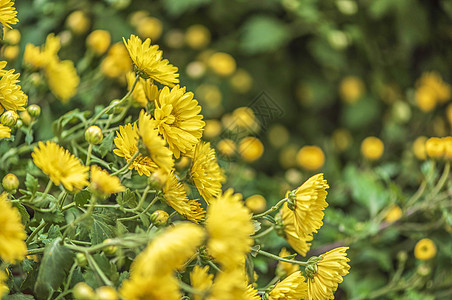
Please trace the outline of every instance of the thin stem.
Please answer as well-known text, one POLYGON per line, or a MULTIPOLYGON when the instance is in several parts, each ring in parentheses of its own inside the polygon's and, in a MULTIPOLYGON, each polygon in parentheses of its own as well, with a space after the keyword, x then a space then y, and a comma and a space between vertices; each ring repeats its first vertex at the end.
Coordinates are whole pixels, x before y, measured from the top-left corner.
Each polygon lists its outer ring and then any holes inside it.
POLYGON ((34 238, 39 232, 40 231, 48 224, 44 221, 30 234, 30 235, 26 240, 26 244, 28 245, 32 242, 34 238))
POLYGON ((39 248, 35 249, 31 249, 27 251, 27 255, 31 255, 43 253, 45 250, 45 248, 39 248))
POLYGON ((87 155, 86 160, 86 166, 89 166, 90 164, 91 157, 91 153, 93 148, 93 144, 90 143, 88 147, 87 155))
POLYGON ((139 218, 140 214, 144 214, 148 212, 151 207, 155 204, 158 199, 158 198, 156 195, 153 200, 150 203, 145 209, 143 212, 134 216, 130 217, 120 218, 116 220, 121 221, 128 221, 133 220, 139 218))
POLYGON ((57 203, 59 203, 59 206, 60 210, 61 210, 66 199, 67 195, 68 194, 66 190, 62 191, 64 192, 61 192, 58 198, 57 203))
POLYGON ((139 151, 137 150, 132 157, 125 166, 124 166, 120 169, 116 171, 111 174, 113 177, 113 175, 117 175, 128 169, 129 167, 138 156, 139 155, 139 151))
POLYGON ((262 250, 258 250, 257 253, 268 257, 273 259, 277 260, 294 264, 305 266, 309 265, 307 264, 309 263, 295 260, 286 259, 270 253, 262 250))
POLYGON ((263 231, 255 235, 251 236, 251 237, 255 239, 258 238, 262 237, 268 234, 272 231, 273 231, 274 227, 272 226, 270 226, 270 227, 263 231))
POLYGON ((88 259, 89 264, 91 268, 95 270, 101 278, 104 283, 109 286, 113 286, 113 284, 107 277, 101 269, 97 264, 93 257, 88 253, 85 253, 88 259))
POLYGON ((222 270, 211 261, 206 262, 214 269, 218 272, 222 272, 222 270))
POLYGON ((266 211, 260 214, 256 215, 253 216, 253 220, 254 219, 260 218, 273 212, 279 209, 279 207, 283 205, 287 200, 288 202, 288 198, 285 198, 281 200, 276 204, 266 211))
MULTIPOLYGON (((140 209, 146 198, 146 197, 150 190, 150 185, 147 185, 142 195, 138 204, 133 210, 134 211, 136 211, 140 209)), ((153 202, 155 200, 154 198, 153 202)))
POLYGON ((49 192, 53 185, 53 183, 50 179, 49 181, 45 189, 45 190, 41 196, 40 200, 46 199, 45 198, 49 192))
POLYGON ((431 198, 435 197, 439 192, 446 182, 448 178, 450 170, 450 162, 447 162, 445 166, 442 174, 437 184, 434 188, 431 194, 431 198))

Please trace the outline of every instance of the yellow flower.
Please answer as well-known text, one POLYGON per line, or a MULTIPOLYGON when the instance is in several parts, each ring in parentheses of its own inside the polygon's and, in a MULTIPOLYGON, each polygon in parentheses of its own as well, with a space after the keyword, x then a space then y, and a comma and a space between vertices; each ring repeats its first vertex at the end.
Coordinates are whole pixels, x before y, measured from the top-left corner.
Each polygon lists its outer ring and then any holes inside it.
POLYGON ((18 21, 17 16, 17 12, 14 6, 13 7, 14 3, 10 0, 0 0, 0 22, 3 26, 8 28, 11 29, 11 25, 17 24, 18 21))
MULTIPOLYGON (((196 265, 190 274, 190 281, 193 288, 199 291, 203 292, 207 292, 211 287, 213 283, 213 275, 208 273, 209 269, 209 266, 201 267, 197 265, 196 265)), ((203 298, 201 295, 197 294, 193 294, 194 298, 194 300, 202 300, 203 298)))
POLYGON ((430 72, 423 73, 417 84, 421 86, 425 86, 430 88, 434 94, 436 100, 441 103, 445 103, 450 99, 451 95, 451 89, 450 85, 444 82, 440 74, 434 71, 430 72))
MULTIPOLYGON (((126 159, 127 163, 130 161, 133 156, 138 150, 137 144, 139 137, 137 125, 136 123, 132 124, 128 124, 119 127, 119 131, 116 132, 118 136, 114 140, 117 149, 112 150, 115 154, 126 159)), ((150 176, 154 172, 158 170, 158 166, 150 157, 139 154, 132 163, 129 167, 129 169, 134 169, 141 175, 145 174, 146 176, 150 176)))
POLYGON ((365 92, 365 86, 362 80, 358 77, 353 76, 349 76, 344 78, 343 78, 341 82, 340 81, 339 93, 341 98, 344 102, 352 104, 358 101, 362 96, 365 92))
POLYGON ((17 209, 13 207, 7 198, 7 193, 0 194, 0 258, 7 263, 13 264, 24 259, 27 251, 27 247, 25 243, 26 236, 25 229, 21 221, 21 217, 17 209))
POLYGON ((221 133, 222 127, 221 122, 215 119, 211 119, 213 120, 207 120, 205 121, 204 136, 205 139, 212 139, 216 137, 221 133))
POLYGON ((425 143, 425 150, 427 154, 430 158, 441 158, 444 154, 444 143, 442 139, 437 137, 433 137, 428 139, 425 143))
POLYGON ((49 141, 45 143, 41 142, 38 143, 38 147, 35 147, 32 155, 34 163, 47 175, 48 175, 53 183, 57 185, 63 184, 64 187, 70 191, 79 190, 88 185, 88 173, 89 167, 83 165, 79 159, 68 151, 53 142, 49 141))
MULTIPOLYGON (((284 277, 290 275, 295 272, 299 271, 299 266, 296 264, 292 264, 287 262, 279 261, 277 267, 277 274, 281 274, 283 278, 284 277)), ((279 254, 279 256, 284 258, 290 256, 291 254, 290 252, 285 249, 287 248, 282 248, 279 254)))
POLYGON ((298 151, 296 159, 298 164, 298 165, 305 169, 310 171, 314 171, 320 169, 324 164, 325 160, 325 156, 323 152, 320 147, 316 146, 304 146, 298 151))
POLYGON ((266 210, 266 199, 261 195, 256 194, 249 197, 245 200, 245 204, 246 206, 251 212, 256 213, 260 213, 266 210))
POLYGON ((235 109, 232 114, 233 120, 233 126, 238 126, 249 130, 253 132, 260 130, 259 129, 259 124, 254 112, 251 108, 247 107, 240 107, 236 109, 235 109))
POLYGON ((31 44, 27 44, 25 49, 24 58, 24 63, 32 66, 36 68, 46 67, 50 62, 59 60, 57 54, 61 47, 60 38, 51 33, 47 36, 46 41, 44 46, 38 47, 31 44))
POLYGON ((158 46, 156 45, 151 46, 151 41, 148 37, 144 42, 138 37, 132 34, 127 43, 123 37, 123 41, 129 53, 130 57, 136 66, 143 74, 140 74, 144 77, 150 78, 163 84, 164 85, 173 86, 179 82, 177 71, 178 71, 177 67, 169 64, 168 60, 162 58, 162 51, 158 50, 158 46))
POLYGON ((301 271, 296 271, 290 275, 282 281, 277 283, 273 290, 269 294, 269 300, 297 300, 306 298, 307 294, 307 285, 301 271))
POLYGON ((189 26, 185 35, 185 39, 188 46, 193 49, 198 50, 206 47, 210 42, 211 36, 209 31, 205 26, 198 24, 195 25, 189 26))
POLYGON ((132 66, 131 61, 126 48, 123 43, 118 42, 112 45, 108 53, 107 57, 102 61, 101 66, 101 72, 106 76, 110 78, 122 78, 122 76, 126 74, 132 70, 132 66))
POLYGON ((138 35, 144 38, 149 38, 152 40, 156 40, 161 36, 162 30, 163 28, 162 23, 159 19, 151 17, 145 17, 140 19, 137 23, 137 31, 138 35))
POLYGON ((236 146, 233 140, 229 139, 225 138, 227 139, 223 139, 218 142, 217 147, 218 150, 222 155, 230 157, 230 156, 234 155, 234 154, 236 150, 236 146))
POLYGON ((230 79, 230 83, 234 90, 238 92, 243 94, 248 92, 252 87, 253 83, 253 78, 246 70, 242 69, 238 69, 230 79))
POLYGON ((156 274, 151 277, 136 277, 126 280, 124 280, 120 289, 120 293, 123 299, 128 300, 141 300, 145 299, 160 300, 180 300, 182 296, 180 290, 178 281, 173 274, 162 274, 160 275, 156 274))
POLYGON ((158 129, 168 143, 170 149, 174 154, 176 158, 179 158, 181 153, 186 153, 192 151, 195 146, 200 141, 205 123, 201 114, 201 108, 193 97, 193 93, 186 91, 185 87, 181 88, 177 85, 170 90, 167 86, 160 91, 159 97, 155 100, 155 106, 154 116, 157 122, 158 129))
POLYGON ((12 46, 5 46, 3 49, 3 57, 7 60, 11 61, 15 60, 18 56, 20 51, 19 46, 15 45, 10 45, 12 46))
POLYGON ((20 41, 21 37, 21 34, 19 30, 17 29, 10 29, 12 30, 7 30, 4 35, 3 41, 10 45, 18 45, 20 41))
POLYGON ((9 289, 6 283, 6 282, 8 278, 6 274, 2 271, 0 271, 0 298, 1 300, 4 295, 9 293, 9 289))
POLYGON ((252 222, 252 216, 247 208, 244 207, 241 194, 233 194, 233 190, 229 189, 222 195, 215 199, 209 207, 206 220, 206 228, 209 234, 209 238, 207 246, 208 252, 225 268, 233 268, 244 263, 245 256, 250 250, 253 240, 250 236, 254 233, 254 228, 252 222))
POLYGON ((428 112, 433 110, 436 107, 437 101, 436 97, 435 92, 431 87, 427 86, 421 86, 416 89, 416 103, 419 108, 424 112, 428 112))
POLYGON ((201 208, 200 204, 197 199, 193 200, 188 199, 183 184, 177 181, 177 178, 172 171, 168 179, 163 187, 163 191, 165 198, 169 205, 173 207, 179 214, 192 221, 198 223, 204 219, 205 215, 205 211, 201 208))
POLYGON ((377 160, 383 155, 384 149, 384 144, 379 138, 371 136, 364 139, 361 144, 361 152, 364 157, 370 160, 377 160))
POLYGON ((450 160, 452 159, 452 137, 450 136, 442 138, 444 146, 444 158, 450 160))
POLYGON ((280 216, 283 226, 284 236, 287 241, 295 251, 304 256, 305 256, 311 245, 309 242, 313 239, 312 235, 301 232, 295 224, 295 216, 293 211, 288 208, 287 203, 285 203, 280 211, 279 218, 280 216))
POLYGON ((90 26, 90 21, 88 17, 83 11, 79 10, 73 12, 68 16, 66 20, 66 24, 72 32, 73 32, 78 35, 80 35, 88 31, 88 30, 90 26))
POLYGON ((125 191, 125 187, 121 185, 121 183, 118 177, 110 175, 108 172, 96 165, 91 165, 91 188, 97 191, 104 196, 125 191))
POLYGON ((45 72, 49 87, 51 92, 63 103, 67 103, 69 99, 73 97, 77 92, 77 88, 79 84, 80 80, 79 76, 78 76, 74 65, 72 61, 68 60, 61 61, 53 60, 45 67, 45 72))
POLYGON ((239 151, 241 156, 245 161, 249 162, 253 162, 260 158, 263 155, 264 151, 264 147, 261 141, 258 139, 254 137, 246 137, 241 140, 239 144, 239 151))
POLYGON ((111 36, 109 32, 105 30, 95 30, 89 34, 86 40, 87 45, 92 51, 98 55, 101 55, 105 53, 110 45, 111 41, 111 36))
POLYGON ((0 124, 0 139, 7 138, 9 138, 11 135, 11 128, 8 127, 3 125, 4 124, 0 124))
POLYGON ((437 251, 436 247, 434 243, 431 239, 425 238, 418 241, 415 247, 414 252, 415 257, 420 260, 428 260, 434 257, 435 257, 437 251))
POLYGON ((427 137, 423 136, 417 137, 413 144, 412 148, 415 155, 419 160, 424 160, 427 158, 426 153, 426 149, 425 144, 427 140, 427 137))
POLYGON ((393 205, 388 211, 386 214, 385 219, 386 222, 390 222, 388 223, 394 222, 400 219, 403 213, 402 212, 401 208, 397 205, 393 205))
POLYGON ((338 284, 344 281, 342 277, 349 273, 350 266, 348 264, 349 260, 347 257, 346 251, 349 247, 339 247, 320 255, 319 260, 316 264, 317 265, 313 272, 307 272, 308 300, 329 299, 334 299, 334 295, 333 292, 337 290, 338 284))
POLYGON ((147 150, 148 155, 164 172, 169 173, 174 166, 174 162, 172 156, 172 152, 165 146, 166 144, 162 137, 158 135, 158 133, 155 127, 155 120, 151 119, 150 115, 146 114, 143 109, 140 113, 138 124, 138 133, 145 146, 147 150))
POLYGON ((225 180, 223 173, 218 164, 215 154, 215 150, 210 147, 210 143, 200 142, 195 148, 191 172, 191 176, 195 185, 203 198, 208 203, 221 194, 221 188, 222 184, 225 180))
POLYGON ((0 62, 0 77, 1 75, 0 84, 0 114, 5 110, 21 111, 25 109, 26 104, 27 106, 28 99, 27 95, 22 91, 20 86, 18 85, 19 81, 17 80, 20 74, 18 73, 14 74, 15 69, 7 70, 3 70, 6 66, 6 62, 0 62))
POLYGON ((227 76, 231 75, 235 72, 236 68, 236 62, 234 58, 229 54, 221 52, 218 52, 211 55, 208 60, 208 64, 211 69, 218 75, 223 76, 227 76))
POLYGON ((247 283, 244 271, 240 268, 236 268, 232 270, 227 270, 223 272, 217 274, 209 296, 206 300, 234 300, 238 299, 245 300, 260 300, 261 298, 257 293, 254 288, 247 283))

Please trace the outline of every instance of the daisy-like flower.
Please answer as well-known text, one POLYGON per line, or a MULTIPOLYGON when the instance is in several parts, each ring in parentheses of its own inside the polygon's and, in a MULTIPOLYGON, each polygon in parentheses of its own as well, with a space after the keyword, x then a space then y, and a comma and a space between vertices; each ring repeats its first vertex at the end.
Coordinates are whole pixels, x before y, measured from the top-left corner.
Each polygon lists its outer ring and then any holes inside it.
MULTIPOLYGON (((128 124, 119 127, 119 132, 117 131, 117 136, 114 140, 117 149, 112 150, 115 154, 126 159, 127 163, 131 160, 133 156, 138 150, 137 144, 139 137, 137 123, 133 124, 128 124)), ((158 170, 158 166, 150 157, 139 154, 133 161, 129 168, 130 169, 135 169, 140 175, 144 175, 149 176, 154 172, 158 170)))
POLYGON ((1 75, 0 84, 0 114, 5 110, 21 111, 25 110, 25 106, 27 105, 28 99, 27 95, 23 92, 18 84, 19 83, 18 78, 20 74, 18 73, 14 74, 15 69, 8 70, 4 70, 7 63, 4 61, 0 63, 0 77, 1 75))
MULTIPOLYGON (((25 243, 26 236, 25 229, 21 221, 21 217, 17 209, 13 207, 7 199, 7 193, 0 194, 0 258, 5 262, 13 264, 24 259, 27 251, 27 247, 25 243)), ((1 285, 1 278, 0 280, 0 287, 1 285)))
POLYGON ((68 60, 61 61, 53 60, 45 67, 45 72, 48 84, 51 92, 63 103, 67 103, 77 92, 77 88, 79 84, 80 80, 79 76, 78 76, 74 65, 72 61, 68 60))
POLYGON ((117 176, 113 176, 103 169, 96 165, 91 165, 91 182, 90 187, 101 195, 104 196, 108 196, 108 195, 125 191, 125 187, 121 184, 120 180, 117 176))
POLYGON ((157 45, 151 45, 151 41, 148 37, 144 42, 138 37, 134 35, 131 35, 127 42, 123 39, 125 45, 133 62, 140 72, 140 75, 145 78, 150 78, 164 85, 173 86, 179 82, 179 76, 177 67, 171 65, 167 59, 162 59, 162 52, 157 45))
MULTIPOLYGON (((197 265, 196 265, 190 274, 190 281, 193 288, 199 291, 203 292, 207 292, 211 287, 213 283, 213 275, 208 273, 209 271, 209 266, 201 267, 197 265)), ((203 298, 201 295, 197 294, 193 294, 194 300, 202 300, 203 298)))
POLYGON ((155 120, 151 119, 150 115, 146 114, 143 109, 140 113, 138 124, 138 133, 145 146, 147 150, 148 155, 164 172, 169 173, 174 165, 174 161, 172 157, 172 153, 166 146, 166 144, 162 137, 160 136, 155 128, 155 120))
POLYGON ((206 143, 201 141, 195 148, 193 157, 193 161, 191 169, 191 176, 196 187, 204 200, 208 203, 218 196, 221 192, 222 183, 226 180, 225 179, 223 172, 219 166, 215 154, 215 150, 211 147, 209 142, 206 143))
POLYGON ((58 185, 62 184, 68 191, 79 190, 88 185, 88 175, 89 167, 83 165, 79 159, 68 151, 53 142, 49 141, 45 143, 41 142, 38 143, 38 147, 35 147, 32 155, 34 163, 47 175, 54 184, 58 185))
POLYGON ((230 268, 236 268, 244 263, 245 256, 250 250, 254 240, 250 237, 254 232, 254 227, 252 223, 252 216, 247 208, 243 205, 242 194, 233 194, 233 190, 229 189, 222 195, 221 195, 209 206, 206 221, 206 226, 209 236, 207 247, 208 253, 214 257, 225 269, 230 268))
POLYGON ((60 38, 51 33, 47 36, 46 41, 44 45, 40 47, 35 46, 31 44, 27 44, 25 49, 24 56, 24 63, 33 67, 38 68, 46 67, 50 62, 55 62, 59 60, 58 55, 58 51, 60 50, 61 46, 60 38))
POLYGON ((155 109, 154 116, 156 120, 158 129, 168 143, 170 149, 174 154, 176 158, 179 158, 181 153, 186 153, 191 151, 200 141, 205 123, 201 114, 201 108, 193 97, 193 93, 186 91, 185 87, 182 88, 177 85, 170 90, 168 87, 164 87, 160 92, 159 96, 155 102, 155 109))
MULTIPOLYGON (((276 285, 273 289, 269 294, 269 300, 297 300, 306 298, 307 294, 307 285, 301 271, 296 271, 290 275, 282 281, 276 284, 276 285)), ((323 299, 322 297, 318 300, 323 299)))
MULTIPOLYGON (((299 271, 299 266, 296 264, 292 264, 287 262, 279 261, 277 267, 277 274, 281 274, 282 278, 283 277, 290 275, 295 272, 299 271)), ((284 258, 285 257, 289 256, 292 254, 290 252, 285 249, 287 248, 282 248, 279 254, 279 256, 284 258)))
POLYGON ((11 29, 11 25, 17 24, 18 21, 17 16, 17 12, 14 6, 13 7, 14 3, 10 0, 0 0, 0 22, 3 26, 8 28, 11 29))
POLYGON ((349 260, 347 257, 346 251, 349 247, 338 247, 321 255, 317 258, 316 267, 312 268, 307 267, 306 270, 308 293, 307 299, 311 300, 326 299, 334 299, 334 295, 333 292, 337 290, 338 284, 342 282, 345 275, 349 273, 350 266, 348 264, 349 260))
POLYGON ((425 238, 418 241, 415 247, 414 252, 415 257, 420 260, 428 260, 434 257, 435 257, 437 251, 436 247, 434 243, 431 239, 425 238))
POLYGON ((177 179, 173 172, 172 172, 163 187, 163 191, 165 198, 169 205, 173 207, 179 214, 192 221, 198 223, 203 220, 205 216, 205 212, 200 205, 199 200, 190 200, 187 196, 183 184, 177 181, 177 179))
POLYGON ((182 297, 180 290, 178 281, 174 275, 170 274, 161 274, 163 275, 154 274, 153 276, 147 277, 141 277, 135 276, 123 281, 122 285, 120 289, 121 299, 130 300, 141 300, 145 299, 160 300, 180 300, 182 297))
POLYGON ((241 268, 234 268, 236 269, 226 270, 224 272, 218 273, 212 286, 211 291, 207 300, 233 300, 237 299, 246 300, 257 300, 261 299, 261 298, 253 287, 249 285, 246 279, 244 270, 241 268))
POLYGON ((323 224, 322 220, 324 215, 323 211, 329 204, 325 201, 327 193, 325 189, 329 188, 326 179, 325 181, 322 173, 313 176, 294 191, 295 197, 295 207, 294 211, 295 217, 295 226, 298 227, 299 232, 308 235, 316 232, 323 224))
POLYGON ((11 128, 8 127, 3 125, 4 124, 0 124, 0 139, 7 138, 9 138, 11 135, 11 128))
POLYGON ((9 293, 9 289, 6 283, 6 281, 8 278, 4 271, 0 271, 0 298, 1 300, 4 295, 9 293))

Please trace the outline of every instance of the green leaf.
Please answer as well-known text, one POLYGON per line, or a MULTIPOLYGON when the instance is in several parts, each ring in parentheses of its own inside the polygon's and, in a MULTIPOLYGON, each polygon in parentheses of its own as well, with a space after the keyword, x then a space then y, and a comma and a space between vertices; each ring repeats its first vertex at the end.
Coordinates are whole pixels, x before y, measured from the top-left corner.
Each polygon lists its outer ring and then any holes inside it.
POLYGON ((242 35, 240 41, 240 48, 249 54, 254 54, 278 50, 282 46, 290 39, 289 31, 284 23, 273 17, 261 15, 263 16, 254 16, 245 23, 242 29, 242 35))
POLYGON ((93 245, 101 243, 106 239, 115 237, 115 228, 111 225, 108 224, 111 218, 107 216, 102 215, 98 214, 93 214, 93 221, 92 230, 90 234, 91 238, 91 241, 93 245))
POLYGON ((197 8, 210 2, 212 0, 164 0, 166 1, 161 1, 161 2, 169 14, 173 16, 178 16, 190 10, 194 10, 197 8))
POLYGON ((25 207, 21 204, 17 202, 13 203, 13 204, 18 210, 21 216, 21 221, 25 226, 30 221, 30 217, 25 207))
POLYGON ((11 295, 7 295, 2 298, 2 299, 7 300, 32 300, 36 299, 31 295, 28 295, 20 293, 18 293, 11 295))
POLYGON ((35 211, 35 213, 34 218, 37 220, 44 220, 48 223, 61 223, 65 221, 64 214, 59 210, 57 210, 53 212, 48 212, 42 213, 38 211, 35 211))
POLYGON ((126 191, 120 194, 116 197, 117 202, 122 206, 126 206, 130 208, 135 208, 138 204, 137 198, 135 193, 129 189, 126 189, 126 191))
POLYGON ((30 174, 28 173, 27 172, 25 181, 24 183, 27 189, 33 194, 35 194, 39 187, 38 179, 37 179, 30 174))
POLYGON ((57 238, 54 242, 46 246, 35 286, 34 290, 38 299, 47 299, 60 287, 67 275, 74 261, 74 257, 72 252, 61 244, 62 240, 61 238, 57 238))
POLYGON ((107 155, 107 153, 111 152, 113 148, 113 144, 115 136, 114 132, 110 132, 103 140, 99 147, 98 151, 100 154, 102 159, 103 158, 107 155))
POLYGON ((81 190, 80 192, 76 194, 74 198, 74 202, 75 202, 77 206, 81 207, 88 203, 88 201, 91 197, 91 193, 87 190, 81 190))

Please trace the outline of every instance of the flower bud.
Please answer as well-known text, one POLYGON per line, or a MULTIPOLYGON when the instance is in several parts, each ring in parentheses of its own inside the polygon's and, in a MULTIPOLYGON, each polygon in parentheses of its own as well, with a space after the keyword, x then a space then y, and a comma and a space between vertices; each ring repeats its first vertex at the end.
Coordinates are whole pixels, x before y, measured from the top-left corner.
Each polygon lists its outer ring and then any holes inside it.
POLYGON ((18 129, 21 128, 23 125, 23 121, 20 119, 18 119, 15 126, 17 130, 18 129))
POLYGON ((83 282, 78 282, 74 287, 72 292, 73 296, 76 300, 88 300, 95 299, 95 294, 93 289, 87 284, 83 282))
POLYGON ((78 10, 70 14, 66 20, 66 24, 72 32, 73 32, 78 35, 82 34, 88 31, 88 30, 90 26, 90 21, 87 15, 82 11, 78 10))
POLYGON ((3 188, 7 191, 10 192, 14 192, 19 186, 19 180, 15 174, 9 173, 3 177, 2 184, 3 188))
POLYGON ((41 113, 41 107, 35 104, 31 104, 33 105, 28 106, 27 111, 31 117, 36 118, 38 118, 39 117, 41 113))
POLYGON ((99 126, 93 125, 92 124, 85 132, 85 140, 90 144, 96 145, 101 143, 103 139, 103 135, 102 131, 99 126))
POLYGON ((24 111, 20 113, 20 118, 23 123, 25 126, 29 126, 31 123, 31 118, 30 114, 26 111, 24 111))
POLYGON ((0 122, 4 125, 8 127, 14 127, 16 123, 18 118, 18 114, 14 111, 10 111, 12 110, 4 112, 0 118, 0 122))
POLYGON ((76 254, 76 258, 77 264, 81 267, 86 267, 88 263, 86 256, 84 253, 79 252, 76 254))
POLYGON ((111 41, 111 36, 109 32, 105 30, 96 30, 91 33, 88 36, 86 40, 87 47, 93 51, 98 55, 101 55, 105 53, 110 45, 111 41))
MULTIPOLYGON (((116 253, 118 249, 118 247, 114 245, 110 245, 104 248, 103 247, 103 252, 108 256, 114 256, 116 253)), ((112 242, 112 239, 107 239, 103 241, 104 244, 108 244, 108 243, 112 242)))
POLYGON ((159 226, 165 225, 167 222, 169 217, 168 213, 162 210, 156 210, 151 216, 151 221, 154 225, 159 226))
POLYGON ((108 286, 103 286, 96 289, 96 299, 99 300, 115 300, 119 299, 117 291, 112 287, 108 286))
POLYGON ((425 150, 427 154, 430 158, 441 158, 444 154, 444 144, 442 139, 437 137, 432 137, 427 140, 425 144, 425 150))
POLYGON ((260 213, 266 210, 266 201, 264 197, 260 195, 256 194, 249 197, 245 200, 245 204, 248 209, 253 213, 260 213))

